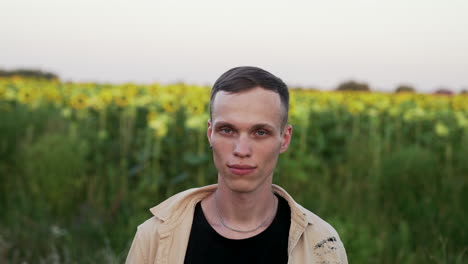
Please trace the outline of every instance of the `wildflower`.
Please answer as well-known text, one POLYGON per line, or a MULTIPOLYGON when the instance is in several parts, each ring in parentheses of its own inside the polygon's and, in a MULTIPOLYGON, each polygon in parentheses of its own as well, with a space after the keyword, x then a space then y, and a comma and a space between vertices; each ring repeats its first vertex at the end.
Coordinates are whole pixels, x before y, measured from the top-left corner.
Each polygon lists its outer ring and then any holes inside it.
POLYGON ((138 97, 134 99, 134 105, 140 107, 144 107, 148 105, 154 100, 151 96, 147 95, 143 95, 138 97))
POLYGON ((5 97, 6 93, 6 88, 2 86, 0 86, 0 99, 3 99, 5 97))
POLYGON ((388 109, 388 112, 390 116, 395 117, 399 115, 401 111, 399 107, 393 106, 392 107, 388 109))
POLYGON ((22 103, 29 103, 35 100, 36 94, 33 89, 28 88, 24 88, 20 90, 18 94, 18 101, 20 101, 22 103))
POLYGON ((150 111, 149 111, 146 117, 148 125, 153 119, 155 119, 157 115, 157 114, 154 110, 150 111))
POLYGON ((322 102, 316 102, 311 105, 310 110, 313 112, 320 113, 324 111, 325 111, 325 104, 327 103, 320 101, 322 102))
POLYGON ((5 93, 5 95, 4 95, 6 100, 12 101, 16 100, 17 96, 14 90, 12 89, 7 89, 5 93))
POLYGON ((383 98, 379 100, 377 100, 374 104, 375 108, 381 112, 390 107, 390 101, 387 99, 383 98))
POLYGON ((52 102, 59 103, 61 98, 59 91, 56 88, 49 86, 45 88, 44 92, 44 96, 47 101, 52 102))
POLYGON ((168 130, 168 124, 170 120, 169 116, 166 114, 160 114, 153 117, 153 118, 149 123, 149 127, 155 131, 155 135, 157 138, 161 138, 165 136, 167 134, 168 130))
POLYGON ((51 234, 55 237, 62 237, 68 234, 67 230, 56 225, 52 225, 50 228, 50 230, 51 234))
POLYGON ((209 118, 208 114, 200 114, 198 115, 193 115, 189 117, 186 121, 186 126, 189 128, 197 130, 202 130, 206 128, 207 122, 207 121, 209 118))
POLYGON ((68 118, 70 117, 72 113, 70 108, 67 107, 67 108, 62 109, 61 113, 63 117, 68 118))
POLYGON ((86 108, 88 106, 88 102, 89 98, 87 95, 83 94, 78 94, 74 96, 73 96, 70 101, 70 104, 73 108, 78 110, 86 108))
POLYGON ((102 90, 98 93, 97 97, 99 97, 102 102, 106 104, 106 105, 111 103, 113 98, 113 94, 112 93, 109 89, 104 89, 106 90, 102 90))
POLYGON ((456 112, 455 115, 457 122, 458 126, 462 128, 468 128, 468 120, 464 115, 464 114, 460 112, 456 112))
POLYGON ((147 89, 150 95, 158 95, 160 91, 158 90, 160 90, 160 86, 157 84, 154 84, 150 85, 147 89))
POLYGON ((369 108, 367 111, 368 116, 373 117, 377 117, 378 115, 378 110, 377 110, 374 108, 369 108))
POLYGON ((449 130, 445 125, 445 124, 439 121, 439 122, 436 123, 435 127, 435 131, 437 135, 441 137, 445 137, 449 134, 449 130))
POLYGON ((406 111, 403 116, 404 121, 410 122, 411 121, 416 120, 420 120, 426 117, 427 115, 426 111, 422 108, 418 107, 414 108, 413 108, 406 111))
POLYGON ((105 108, 106 107, 106 103, 103 101, 101 97, 99 97, 95 96, 90 99, 88 103, 89 105, 90 106, 96 110, 101 110, 105 108))
POLYGON ((127 96, 128 97, 134 97, 138 94, 138 90, 139 90, 137 86, 133 84, 127 84, 122 88, 124 91, 124 92, 127 96))
POLYGON ((177 98, 172 94, 166 93, 164 93, 160 95, 160 98, 159 98, 162 104, 164 111, 169 113, 174 112, 177 110, 177 98))
POLYGON ((365 105, 361 102, 357 101, 353 101, 348 104, 348 111, 353 114, 358 114, 362 112, 365 108, 365 105))
POLYGON ((456 111, 459 111, 468 110, 468 101, 466 96, 457 96, 453 98, 452 103, 452 109, 456 111))
POLYGON ((188 113, 191 115, 199 115, 206 111, 205 110, 204 104, 200 102, 193 102, 193 101, 188 103, 186 108, 188 113))
POLYGON ((298 119, 300 123, 301 122, 307 122, 309 118, 310 112, 310 108, 309 108, 303 103, 297 103, 295 109, 294 117, 298 119))
POLYGON ((125 95, 120 94, 115 97, 115 102, 118 106, 123 107, 127 106, 129 104, 129 100, 127 96, 125 95))

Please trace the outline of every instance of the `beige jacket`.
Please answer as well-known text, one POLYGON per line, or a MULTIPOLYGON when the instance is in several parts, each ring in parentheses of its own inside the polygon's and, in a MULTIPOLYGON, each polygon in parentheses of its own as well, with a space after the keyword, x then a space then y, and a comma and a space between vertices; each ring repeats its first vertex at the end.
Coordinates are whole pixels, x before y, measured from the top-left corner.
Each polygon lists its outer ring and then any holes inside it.
MULTIPOLYGON (((156 264, 172 264, 183 263, 191 229, 195 205, 205 197, 216 190, 217 185, 211 185, 200 188, 190 189, 177 194, 149 210, 155 215, 139 226, 126 260, 127 264, 133 263, 156 264)), ((294 201, 286 191, 277 185, 273 185, 274 192, 286 199, 291 209, 291 222, 288 246, 289 264, 316 263, 347 264, 347 256, 343 245, 335 229, 323 220, 294 201)))

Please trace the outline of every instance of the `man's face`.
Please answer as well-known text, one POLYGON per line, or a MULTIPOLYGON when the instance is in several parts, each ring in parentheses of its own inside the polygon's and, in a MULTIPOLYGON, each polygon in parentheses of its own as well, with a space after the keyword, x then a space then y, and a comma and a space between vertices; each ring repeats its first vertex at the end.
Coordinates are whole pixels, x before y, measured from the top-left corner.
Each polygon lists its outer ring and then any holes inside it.
POLYGON ((236 192, 252 192, 262 186, 271 185, 273 172, 276 165, 279 154, 284 152, 288 148, 292 133, 292 128, 289 124, 282 128, 282 118, 284 113, 279 96, 277 93, 259 87, 238 93, 228 93, 221 91, 216 94, 212 107, 212 119, 208 121, 208 129, 207 133, 208 139, 213 149, 213 159, 218 172, 218 182, 236 192))

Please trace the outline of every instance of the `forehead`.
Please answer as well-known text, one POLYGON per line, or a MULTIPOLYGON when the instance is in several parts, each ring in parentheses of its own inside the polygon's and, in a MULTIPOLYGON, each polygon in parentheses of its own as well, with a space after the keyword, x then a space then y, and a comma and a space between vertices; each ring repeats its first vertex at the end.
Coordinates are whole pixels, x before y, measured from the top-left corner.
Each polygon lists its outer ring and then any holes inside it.
POLYGON ((223 91, 219 91, 214 98, 212 108, 212 120, 215 125, 218 122, 227 122, 233 124, 245 125, 268 124, 274 127, 280 127, 282 118, 282 108, 279 94, 259 87, 257 87, 249 90, 236 93, 230 93, 223 91))

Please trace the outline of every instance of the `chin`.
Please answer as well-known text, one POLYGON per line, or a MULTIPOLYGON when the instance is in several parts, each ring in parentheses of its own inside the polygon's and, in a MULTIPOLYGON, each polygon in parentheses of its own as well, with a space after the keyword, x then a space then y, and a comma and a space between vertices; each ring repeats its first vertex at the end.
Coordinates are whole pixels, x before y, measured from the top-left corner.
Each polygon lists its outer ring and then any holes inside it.
POLYGON ((224 179, 225 184, 231 191, 239 193, 249 193, 255 191, 259 186, 258 182, 246 180, 247 179, 224 179))

